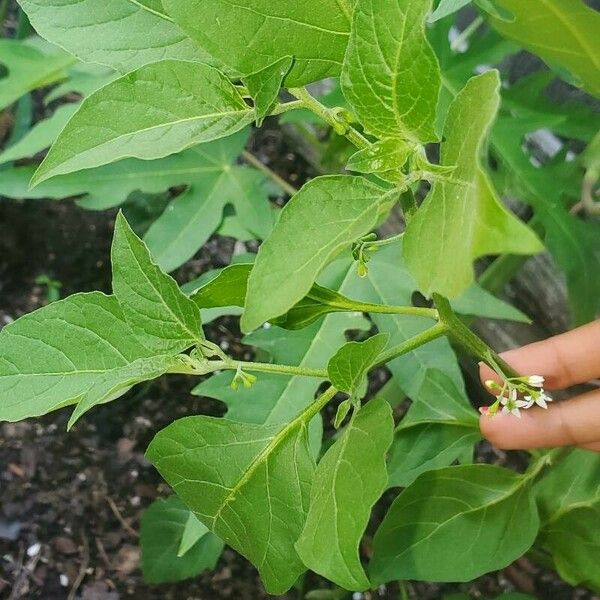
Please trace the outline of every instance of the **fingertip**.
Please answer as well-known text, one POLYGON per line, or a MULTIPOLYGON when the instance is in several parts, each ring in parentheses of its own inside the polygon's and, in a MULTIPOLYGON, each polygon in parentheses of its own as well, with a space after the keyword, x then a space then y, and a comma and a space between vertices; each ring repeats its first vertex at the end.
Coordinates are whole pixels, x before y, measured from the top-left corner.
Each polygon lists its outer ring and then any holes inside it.
POLYGON ((521 449, 531 447, 528 441, 528 433, 531 429, 531 414, 521 411, 521 419, 511 414, 500 412, 492 416, 484 415, 480 416, 480 429, 483 436, 494 446, 500 449, 521 449))

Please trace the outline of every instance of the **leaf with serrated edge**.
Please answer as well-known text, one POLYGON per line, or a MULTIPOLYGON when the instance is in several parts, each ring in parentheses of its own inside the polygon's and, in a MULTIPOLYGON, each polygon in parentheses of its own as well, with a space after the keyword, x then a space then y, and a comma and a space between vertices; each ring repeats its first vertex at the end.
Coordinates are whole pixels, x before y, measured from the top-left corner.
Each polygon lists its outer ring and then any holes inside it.
POLYGON ((528 50, 538 55, 551 65, 557 65, 570 72, 578 84, 591 94, 600 97, 600 16, 597 11, 582 0, 572 0, 568 2, 561 0, 539 0, 533 3, 524 3, 519 0, 494 0, 497 6, 510 14, 512 18, 506 19, 490 16, 489 21, 503 36, 516 41, 528 50))
POLYGON ((435 129, 436 108, 441 82, 437 59, 425 35, 424 22, 431 6, 431 0, 358 0, 353 17, 352 31, 344 62, 341 82, 343 91, 359 120, 368 131, 381 138, 397 138, 408 139, 423 143, 437 140, 435 129))
POLYGON ((148 448, 147 457, 185 503, 210 530, 255 564, 269 594, 284 594, 306 569, 293 548, 305 522, 311 483, 315 467, 308 445, 308 422, 318 413, 319 403, 313 403, 288 424, 275 426, 243 424, 224 419, 201 416, 180 419, 158 433, 148 448))
POLYGON ((53 176, 102 165, 125 158, 157 159, 183 150, 193 145, 227 136, 239 131, 253 120, 253 111, 244 101, 238 90, 219 70, 205 64, 182 61, 167 60, 145 66, 110 83, 87 98, 59 136, 33 177, 32 186, 53 176), (122 106, 127 106, 127 112, 123 113, 122 106))
POLYGON ((165 353, 178 353, 199 342, 203 336, 198 308, 179 288, 175 280, 163 272, 154 262, 145 244, 136 236, 121 213, 117 217, 112 253, 113 277, 113 289, 122 306, 125 315, 132 329, 146 348, 159 348, 165 353))
POLYGON ((397 497, 375 535, 373 545, 374 551, 369 570, 372 582, 377 585, 392 580, 469 581, 488 572, 504 568, 527 551, 535 541, 539 525, 539 519, 528 480, 517 473, 493 465, 468 465, 449 467, 424 473, 397 497))
POLYGON ((371 587, 360 561, 358 546, 369 520, 371 509, 384 490, 387 482, 385 456, 392 440, 394 423, 390 406, 385 401, 374 399, 355 413, 342 435, 329 449, 318 464, 311 490, 310 508, 302 534, 296 544, 296 548, 305 565, 345 589, 355 591, 362 591, 371 587))
POLYGON ((331 382, 338 390, 352 394, 358 389, 368 372, 376 363, 379 356, 385 347, 389 339, 389 334, 379 334, 361 342, 349 342, 340 348, 330 360, 327 367, 329 377, 331 382))
POLYGON ((342 176, 324 176, 310 181, 292 198, 282 211, 273 231, 261 247, 249 279, 245 311, 241 319, 242 331, 250 331, 271 318, 280 316, 308 293, 317 276, 326 264, 351 243, 369 232, 375 225, 385 193, 383 189, 360 177, 342 176), (312 218, 316 214, 320 215, 318 219, 312 218))
POLYGON ((246 76, 242 79, 254 101, 256 116, 256 122, 257 126, 261 126, 262 122, 277 99, 284 79, 289 72, 293 63, 293 59, 290 55, 282 58, 274 63, 255 73, 246 76))
POLYGON ((530 254, 544 249, 535 234, 501 204, 480 164, 480 156, 483 144, 499 105, 499 77, 497 71, 490 71, 471 79, 451 104, 445 124, 440 164, 457 166, 452 175, 434 183, 432 190, 407 228, 404 241, 405 261, 421 292, 428 296, 435 292, 454 298, 463 293, 474 280, 472 261, 483 255, 504 253, 530 254))
POLYGON ((84 61, 103 64, 114 68, 124 73, 148 63, 171 58, 207 62, 211 60, 208 54, 196 46, 161 8, 148 6, 149 2, 126 0, 62 0, 18 0, 21 6, 40 35, 65 49, 84 61))
POLYGON ((275 3, 269 0, 246 0, 242 3, 233 3, 227 0, 163 0, 163 4, 168 12, 190 37, 213 56, 244 75, 257 72, 283 57, 294 56, 294 64, 286 80, 287 87, 299 86, 331 76, 339 75, 341 64, 348 40, 353 0, 320 0, 317 8, 311 3, 294 0, 279 0, 275 3))
POLYGON ((197 519, 176 495, 165 499, 159 499, 152 503, 142 516, 140 532, 141 563, 144 579, 147 583, 159 583, 179 581, 193 577, 206 570, 213 570, 224 546, 220 539, 205 528, 203 534, 196 538, 192 546, 181 556, 177 553, 185 537, 190 519, 197 519))

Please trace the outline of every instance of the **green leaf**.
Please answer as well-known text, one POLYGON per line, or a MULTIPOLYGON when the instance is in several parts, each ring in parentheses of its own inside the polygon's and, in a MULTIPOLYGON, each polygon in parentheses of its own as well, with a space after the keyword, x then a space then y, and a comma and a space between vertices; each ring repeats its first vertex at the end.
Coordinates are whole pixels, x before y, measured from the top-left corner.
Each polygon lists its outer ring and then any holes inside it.
POLYGON ((512 18, 506 19, 490 16, 488 20, 502 35, 517 42, 530 51, 538 55, 551 66, 557 66, 570 73, 575 83, 582 86, 586 91, 600 97, 600 44, 598 32, 600 31, 600 14, 581 0, 573 0, 568 3, 558 0, 540 0, 532 4, 525 5, 519 0, 494 0, 495 5, 510 13, 512 18))
POLYGON ((375 142, 368 147, 357 152, 351 156, 346 166, 346 169, 362 173, 384 173, 391 172, 395 182, 402 176, 398 171, 402 168, 415 148, 410 145, 405 143, 401 143, 396 139, 392 139, 388 138, 375 142))
POLYGON ((388 467, 390 487, 406 487, 424 472, 447 466, 460 459, 473 456, 473 445, 481 439, 477 416, 463 392, 455 387, 451 379, 441 371, 432 369, 427 371, 420 389, 413 399, 413 404, 397 429, 394 441, 390 450, 388 467))
POLYGON ((431 0, 358 0, 354 11, 351 36, 345 58, 341 81, 344 93, 357 117, 368 131, 381 138, 407 139, 423 143, 438 140, 434 129, 437 104, 440 86, 440 74, 436 57, 425 36, 424 23, 431 6, 431 0))
POLYGON ((315 465, 308 446, 308 423, 318 412, 321 403, 315 402, 286 425, 260 426, 202 416, 179 419, 158 433, 148 448, 147 457, 186 504, 209 529, 247 558, 257 567, 268 594, 284 594, 306 569, 294 549, 294 544, 301 532, 304 524, 315 465))
POLYGON ((327 367, 329 378, 333 386, 339 390, 353 395, 362 384, 368 372, 377 362, 379 356, 385 347, 389 339, 389 334, 379 334, 361 342, 349 342, 340 348, 330 360, 327 367))
POLYGON ((115 297, 95 292, 75 295, 37 310, 4 327, 0 334, 0 420, 15 421, 44 414, 62 407, 79 402, 83 413, 94 405, 118 397, 135 383, 157 377, 174 365, 175 358, 165 353, 149 353, 138 341, 131 330, 119 303, 115 297))
POLYGON ((212 279, 196 290, 191 296, 191 298, 199 308, 209 308, 231 306, 244 306, 248 280, 253 264, 248 264, 244 263, 231 265, 223 269, 212 279))
POLYGON ((141 68, 110 83, 84 100, 80 108, 57 139, 32 180, 34 185, 54 176, 109 163, 129 156, 146 160, 160 158, 200 143, 231 135, 249 124, 253 117, 253 111, 247 106, 239 92, 221 72, 207 65, 182 61, 166 60, 141 68), (123 102, 127 107, 127 114, 122 113, 123 102))
POLYGON ((0 63, 8 71, 6 76, 0 78, 0 111, 8 106, 30 91, 51 84, 65 77, 65 69, 74 62, 73 58, 54 46, 48 44, 36 43, 30 40, 16 40, 0 39, 0 63))
POLYGON ((177 553, 184 540, 190 519, 196 519, 192 512, 174 495, 166 499, 158 499, 145 511, 141 521, 140 542, 142 557, 141 563, 144 579, 148 583, 159 583, 179 581, 193 577, 206 570, 213 570, 223 549, 223 542, 205 529, 203 533, 182 556, 177 553))
POLYGON ((433 23, 441 19, 457 12, 464 7, 470 4, 472 0, 441 0, 436 9, 431 14, 428 19, 428 23, 433 23))
POLYGON ((306 566, 347 590, 361 591, 371 587, 360 561, 359 544, 369 521, 371 510, 385 489, 387 481, 385 456, 392 439, 394 423, 390 406, 384 400, 372 400, 355 413, 342 435, 329 449, 318 464, 312 485, 309 511, 303 531, 296 544, 297 551, 306 566))
POLYGON ((58 107, 52 116, 37 123, 17 142, 11 146, 7 147, 5 151, 0 154, 0 164, 18 160, 32 156, 49 147, 56 138, 67 122, 78 108, 77 104, 72 103, 58 107))
POLYGON ((503 568, 522 555, 532 546, 538 531, 539 519, 527 479, 516 473, 491 465, 470 465, 449 467, 424 473, 395 500, 374 537, 374 552, 370 567, 372 581, 376 584, 398 579, 410 579, 436 581, 469 581, 487 572, 503 568), (457 540, 464 540, 464 544, 457 544, 457 540))
POLYGON ((542 520, 542 526, 539 543, 552 554, 557 569, 562 578, 573 585, 585 585, 596 590, 600 590, 600 576, 596 567, 600 558, 600 552, 597 541, 600 534, 600 455, 588 451, 575 449, 552 466, 535 486, 536 497, 542 520))
POLYGON ((243 81, 254 101, 257 126, 261 126, 263 121, 276 101, 284 79, 291 69, 294 59, 290 56, 286 56, 276 61, 272 64, 257 72, 244 77, 243 81))
MULTIPOLYGON (((387 245, 375 253, 369 263, 368 273, 365 278, 354 277, 344 291, 351 297, 367 302, 391 305, 410 305, 416 285, 406 270, 402 255, 402 243, 387 245)), ((460 391, 464 389, 461 373, 455 356, 446 338, 440 338, 390 362, 388 366, 401 389, 408 397, 416 397, 430 369, 437 369, 445 373, 460 391)), ((422 332, 431 326, 431 320, 422 317, 409 315, 384 315, 372 313, 371 317, 380 332, 390 334, 390 346, 397 345, 422 332)))
POLYGON ((161 271, 159 267, 154 263, 146 246, 134 233, 120 212, 117 218, 112 251, 113 277, 113 290, 122 305, 123 311, 131 327, 140 341, 146 348, 159 349, 164 352, 178 353, 199 342, 203 336, 198 308, 179 288, 173 279, 161 271))
POLYGON ((188 518, 186 522, 181 536, 181 540, 177 555, 179 557, 185 556, 186 553, 204 536, 208 533, 208 528, 203 523, 202 524, 192 512, 188 510, 188 518))
POLYGON ((272 318, 282 315, 309 292, 317 276, 326 264, 355 240, 368 233, 376 224, 378 215, 382 207, 385 190, 360 177, 340 176, 318 177, 306 184, 283 209, 273 231, 261 246, 249 279, 245 310, 241 323, 243 331, 250 331, 272 318), (313 219, 315 214, 319 215, 318 219, 313 219))
MULTIPOLYGON (((294 376, 290 377, 278 374, 261 373, 252 388, 233 390, 229 387, 233 377, 233 373, 222 373, 204 381, 193 390, 193 394, 206 396, 226 402, 228 409, 227 418, 237 421, 260 424, 285 424, 302 409, 308 405, 318 387, 323 382, 319 379, 294 376)), ((345 332, 349 330, 369 330, 370 324, 362 315, 355 313, 332 314, 299 331, 287 331, 278 327, 262 328, 245 337, 244 343, 254 346, 267 353, 273 362, 298 365, 309 368, 320 368, 346 340, 345 332)), ((321 281, 342 291, 357 277, 354 266, 347 261, 338 261, 324 272, 321 281)), ((314 419, 312 435, 318 435, 319 448, 321 434, 317 429, 314 419)))
POLYGON ((543 247, 535 235, 500 203, 480 163, 480 156, 484 140, 495 117, 499 102, 499 77, 495 70, 471 79, 454 100, 449 110, 444 129, 444 142, 442 146, 441 165, 457 165, 452 176, 434 183, 432 190, 407 228, 404 245, 406 263, 422 292, 428 296, 435 292, 453 298, 460 296, 474 280, 472 261, 481 256, 501 253, 528 254, 540 251, 543 247))
POLYGON ((320 0, 317 11, 313 5, 292 0, 280 0, 275 4, 267 0, 247 0, 242 4, 236 4, 223 0, 162 0, 168 12, 190 37, 213 56, 242 74, 247 75, 264 69, 283 57, 293 56, 295 60, 292 68, 286 79, 286 86, 291 87, 303 85, 329 77, 338 75, 348 40, 353 0, 320 0))
MULTIPOLYGON (((34 167, 18 167, 5 171, 0 182, 0 194, 12 198, 21 199, 28 198, 43 199, 47 198, 58 199, 86 194, 78 201, 81 206, 96 210, 110 208, 123 203, 131 193, 138 190, 145 193, 161 193, 171 187, 207 181, 220 174, 230 167, 240 146, 241 138, 248 134, 241 132, 230 137, 205 144, 165 158, 154 160, 125 159, 115 163, 96 168, 58 176, 43 182, 30 190, 28 186, 34 172, 34 167)), ((247 200, 245 196, 239 200, 238 204, 245 204, 247 200)), ((237 184, 240 175, 232 175, 237 184)))
POLYGON ((508 303, 498 298, 483 288, 476 284, 472 284, 462 295, 451 302, 452 307, 455 312, 465 315, 481 317, 492 319, 501 319, 530 324, 532 320, 522 312, 508 303))
POLYGON ((52 0, 18 0, 38 33, 47 39, 61 46, 84 61, 103 64, 114 68, 124 73, 149 63, 164 59, 180 59, 206 62, 211 59, 191 41, 162 9, 159 2, 120 0, 105 0, 100 4, 94 0, 63 0, 58 4, 52 0))

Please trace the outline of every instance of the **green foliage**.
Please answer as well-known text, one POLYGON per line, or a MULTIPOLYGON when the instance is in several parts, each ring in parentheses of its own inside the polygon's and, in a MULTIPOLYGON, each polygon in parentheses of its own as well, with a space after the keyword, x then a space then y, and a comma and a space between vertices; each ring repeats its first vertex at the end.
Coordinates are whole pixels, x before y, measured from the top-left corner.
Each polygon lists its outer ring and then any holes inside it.
POLYGON ((128 157, 155 159, 183 150, 197 143, 209 141, 235 133, 246 126, 253 119, 253 112, 244 102, 239 92, 220 71, 207 65, 184 61, 166 60, 143 67, 110 83, 88 97, 60 135, 32 179, 34 185, 54 176, 102 165, 128 157), (98 128, 98 119, 111 123, 111 128, 98 128), (119 108, 125 103, 129 109, 119 120, 119 108))
POLYGON ((468 581, 486 572, 507 566, 531 547, 537 533, 539 520, 527 479, 513 472, 492 465, 470 465, 449 467, 424 473, 397 497, 374 537, 374 552, 370 567, 371 578, 375 584, 398 579, 421 579, 437 581, 468 581), (466 539, 469 560, 465 561, 462 552, 449 552, 458 539, 466 539))
POLYGON ((93 0, 66 0, 57 4, 51 0, 19 0, 19 4, 27 14, 33 26, 40 35, 65 49, 84 61, 98 63, 112 67, 123 73, 152 62, 165 59, 174 59, 206 61, 209 57, 190 41, 162 9, 160 1, 132 2, 128 0, 106 0, 99 4, 93 0), (150 40, 148 32, 152 32, 150 40))
POLYGON ((471 262, 480 256, 499 253, 528 254, 540 251, 543 247, 534 234, 501 205, 480 163, 483 142, 497 111, 499 103, 499 77, 495 71, 471 79, 456 97, 449 109, 444 128, 441 163, 448 166, 457 166, 451 176, 435 183, 430 194, 408 227, 405 242, 405 255, 408 267, 419 285, 419 289, 427 295, 437 292, 450 297, 457 297, 467 289, 474 279, 471 262), (427 254, 421 251, 427 247, 427 254))
POLYGON ((202 572, 214 568, 223 548, 223 542, 204 527, 187 507, 175 495, 168 498, 156 500, 144 513, 141 524, 140 541, 142 549, 142 569, 145 580, 151 583, 158 583, 178 581, 193 577, 202 572))
POLYGON ((341 436, 329 449, 320 461, 315 473, 311 491, 310 505, 304 528, 296 544, 296 548, 305 565, 346 589, 361 590, 371 587, 360 561, 358 546, 369 520, 371 509, 384 490, 387 482, 385 455, 392 440, 393 420, 389 405, 383 400, 374 400, 359 410, 355 410, 353 417, 341 436))
POLYGON ((439 73, 435 56, 425 36, 423 22, 431 4, 430 0, 358 0, 354 11, 352 31, 342 73, 342 86, 345 95, 360 121, 368 131, 379 137, 425 142, 437 140, 433 127, 440 84, 439 73), (390 28, 390 23, 394 23, 394 28, 390 28))
POLYGON ((263 70, 282 58, 294 56, 294 64, 286 79, 286 86, 298 86, 339 74, 350 31, 350 21, 352 10, 352 0, 320 0, 318 9, 307 3, 299 3, 295 0, 279 0, 276 5, 267 0, 250 0, 242 5, 231 3, 225 0, 162 0, 167 11, 188 35, 209 53, 242 75, 248 75, 263 70), (197 18, 201 13, 202 19, 197 18))
MULTIPOLYGON (((598 182, 598 115, 586 96, 555 102, 545 93, 558 74, 598 95, 598 13, 580 1, 542 0, 531 6, 511 0, 475 0, 492 29, 472 21, 450 45, 468 10, 453 18, 466 0, 406 0, 230 1, 226 0, 60 0, 18 0, 39 34, 69 52, 36 38, 0 41, 0 104, 12 129, 1 154, 0 193, 9 198, 74 198, 82 208, 99 210, 123 204, 131 224, 119 213, 112 248, 113 294, 78 293, 22 317, 0 331, 0 420, 15 421, 74 405, 69 427, 95 405, 116 399, 137 383, 171 373, 205 377, 191 391, 225 403, 226 417, 193 416, 175 421, 156 434, 147 455, 177 495, 154 503, 141 521, 142 569, 149 582, 176 581, 213 568, 226 543, 255 564, 269 594, 284 594, 308 568, 349 591, 362 591, 391 580, 465 581, 504 567, 533 547, 569 583, 598 589, 599 461, 593 454, 535 452, 524 475, 492 465, 472 464, 480 434, 455 351, 506 369, 499 357, 463 325, 456 314, 529 323, 528 317, 488 291, 501 288, 489 270, 477 283, 473 263, 486 254, 532 254, 543 249, 538 234, 566 278, 574 322, 590 321, 600 312, 600 235, 593 196, 598 182), (298 190, 246 151, 252 124, 275 126, 278 114, 309 166, 290 174, 298 190), (167 274, 192 259, 214 233, 263 243, 235 249, 231 263, 181 287, 167 274), (245 361, 205 337, 202 324, 223 315, 241 317, 245 361), (552 66, 515 81, 504 61, 523 45, 552 66), (499 194, 526 202, 530 228, 500 203, 499 194), (542 130, 559 147, 555 152, 531 146, 542 130), (330 76, 320 100, 302 86, 330 76), (406 232, 382 239, 383 223, 397 229, 400 208, 406 232), (30 127, 34 108, 52 115, 30 127), (583 215, 571 212, 583 188, 583 215), (41 165, 35 156, 52 145, 41 165)), ((307 597, 343 597, 344 589, 310 591, 307 597)))

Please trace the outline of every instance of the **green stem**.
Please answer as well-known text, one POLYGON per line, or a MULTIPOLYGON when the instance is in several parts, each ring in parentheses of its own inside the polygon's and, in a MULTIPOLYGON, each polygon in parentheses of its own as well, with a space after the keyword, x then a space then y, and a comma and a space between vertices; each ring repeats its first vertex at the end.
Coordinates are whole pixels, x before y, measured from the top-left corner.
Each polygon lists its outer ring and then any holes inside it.
POLYGON ((382 247, 396 243, 402 239, 404 235, 404 232, 380 240, 376 240, 371 242, 366 242, 365 244, 369 249, 373 246, 378 247, 382 247))
MULTIPOLYGON (((351 309, 346 306, 345 310, 359 311, 368 313, 387 314, 401 314, 425 317, 436 320, 439 318, 438 311, 434 309, 420 307, 406 306, 400 306, 364 303, 353 301, 351 309)), ((330 304, 335 305, 335 303, 330 304)))
POLYGON ((478 16, 455 38, 450 47, 453 52, 457 51, 463 42, 466 42, 477 30, 484 22, 483 16, 478 16))
POLYGON ((344 136, 359 149, 363 149, 368 148, 371 144, 363 135, 349 124, 340 118, 339 114, 334 110, 327 107, 321 103, 315 98, 304 88, 288 88, 288 92, 303 103, 304 107, 318 116, 326 122, 338 133, 344 136))
POLYGON ((318 369, 272 363, 267 363, 240 361, 230 360, 232 361, 211 361, 211 365, 214 366, 214 370, 236 369, 240 368, 245 371, 256 372, 276 373, 276 374, 300 376, 312 377, 326 379, 328 375, 327 369, 318 369))
POLYGON ((573 448, 569 447, 558 447, 546 453, 536 460, 525 473, 525 478, 530 481, 536 480, 543 472, 546 468, 555 464, 570 454, 573 448))
POLYGON ((291 196, 295 195, 298 191, 297 189, 282 178, 256 157, 248 151, 244 150, 241 155, 245 160, 263 173, 275 183, 280 188, 287 194, 291 196))
POLYGON ((338 392, 337 388, 330 386, 318 397, 314 403, 310 405, 306 411, 302 415, 306 423, 319 413, 334 397, 338 392))
POLYGON ((444 323, 440 322, 430 328, 381 354, 378 359, 378 365, 383 365, 398 357, 408 353, 419 347, 447 334, 449 330, 448 326, 444 323))
POLYGON ((3 37, 3 33, 4 23, 7 17, 9 0, 1 0, 0 3, 0 38, 3 37))
POLYGON ((439 312, 440 322, 445 324, 448 329, 450 338, 460 345, 469 353, 478 359, 481 360, 505 378, 519 377, 519 374, 482 340, 467 327, 453 311, 448 300, 439 294, 433 294, 434 302, 439 312))
POLYGON ((270 110, 269 116, 275 116, 283 114, 288 112, 294 110, 300 109, 305 107, 304 102, 299 100, 283 103, 275 105, 271 112, 270 110))

